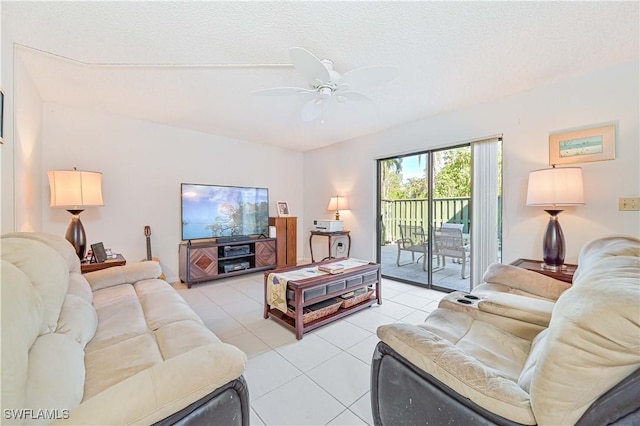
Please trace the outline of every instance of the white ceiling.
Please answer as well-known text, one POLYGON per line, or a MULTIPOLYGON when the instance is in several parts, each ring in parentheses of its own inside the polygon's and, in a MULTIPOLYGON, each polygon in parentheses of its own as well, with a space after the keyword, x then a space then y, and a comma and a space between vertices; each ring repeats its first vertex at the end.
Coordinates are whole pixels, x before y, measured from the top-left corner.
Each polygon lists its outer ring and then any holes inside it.
POLYGON ((12 2, 2 1, 2 32, 21 46, 17 51, 44 100, 90 110, 107 112, 228 137, 301 150, 316 148, 455 109, 489 101, 567 77, 635 60, 639 57, 639 2, 389 2, 383 1, 205 2, 12 2), (365 92, 378 106, 374 109, 345 103, 325 112, 325 122, 301 122, 300 111, 305 98, 251 96, 250 91, 277 86, 306 86, 306 80, 290 65, 289 47, 302 46, 320 57, 334 60, 336 70, 343 73, 354 68, 375 65, 392 65, 398 67, 399 78, 365 92))

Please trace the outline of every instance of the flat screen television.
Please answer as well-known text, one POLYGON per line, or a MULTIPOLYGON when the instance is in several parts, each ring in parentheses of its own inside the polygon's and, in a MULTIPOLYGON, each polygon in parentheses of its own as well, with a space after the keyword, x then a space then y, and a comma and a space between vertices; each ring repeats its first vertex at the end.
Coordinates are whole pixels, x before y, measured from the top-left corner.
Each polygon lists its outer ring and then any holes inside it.
POLYGON ((262 188, 181 183, 181 202, 182 240, 205 239, 235 236, 268 235, 269 202, 268 189, 262 188))

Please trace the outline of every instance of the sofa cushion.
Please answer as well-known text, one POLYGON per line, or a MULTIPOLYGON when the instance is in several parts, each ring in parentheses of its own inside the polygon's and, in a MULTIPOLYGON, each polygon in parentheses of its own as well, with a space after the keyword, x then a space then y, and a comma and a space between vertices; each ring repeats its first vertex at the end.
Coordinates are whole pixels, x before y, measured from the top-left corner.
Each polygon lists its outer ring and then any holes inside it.
POLYGON ((158 262, 148 261, 150 262, 141 262, 119 267, 113 267, 88 273, 84 275, 94 292, 106 288, 116 285, 125 284, 133 284, 141 280, 153 278, 159 278, 162 274, 162 270, 158 262))
POLYGON ((171 323, 157 329, 154 333, 157 343, 162 355, 163 359, 168 359, 189 351, 201 346, 212 344, 218 344, 222 343, 219 338, 200 322, 191 320, 184 320, 171 323))
POLYGON ((526 360, 530 342, 512 335, 490 324, 479 321, 462 312, 436 309, 429 316, 424 324, 417 326, 399 323, 385 325, 378 328, 378 337, 414 365, 431 375, 465 397, 470 399, 486 409, 515 422, 532 425, 536 423, 530 404, 529 396, 517 383, 518 376, 526 360))
POLYGON ((179 321, 189 320, 202 323, 201 320, 170 284, 163 280, 157 279, 149 279, 136 282, 133 287, 143 310, 145 320, 149 329, 153 331, 157 330, 167 324, 179 321))
POLYGON ((98 319, 98 326, 94 338, 87 346, 85 350, 88 352, 102 348, 139 335, 145 334, 149 332, 141 305, 135 291, 131 285, 126 284, 105 288, 94 293, 94 306, 98 319))
POLYGON ((484 284, 474 287, 473 294, 480 296, 497 292, 506 292, 533 298, 542 298, 547 300, 554 301, 567 289, 572 285, 535 272, 510 265, 495 263, 488 267, 483 276, 483 280, 484 284))
POLYGON ((40 331, 44 315, 44 305, 41 298, 29 281, 28 277, 17 267, 2 259, 0 268, 1 274, 1 316, 2 332, 0 337, 2 344, 2 362, 0 363, 2 383, 2 391, 1 395, 2 409, 16 409, 24 407, 29 363, 28 358, 29 351, 40 331))
MULTIPOLYGON (((439 308, 463 312, 474 318, 491 324, 514 335, 530 341, 547 326, 540 325, 525 321, 532 316, 513 309, 507 304, 511 298, 515 298, 518 305, 538 306, 538 312, 541 305, 553 304, 545 299, 518 295, 514 293, 500 291, 490 292, 483 296, 476 295, 474 291, 472 294, 457 291, 448 294, 441 299, 438 305, 439 308)), ((546 325, 551 317, 551 308, 548 309, 546 325)))
POLYGON ((71 411, 69 419, 54 422, 57 424, 77 425, 82 424, 151 424, 162 420, 240 376, 245 369, 247 360, 245 354, 236 347, 225 344, 214 344, 196 348, 138 373, 86 400, 78 407, 71 411))
MULTIPOLYGON (((55 333, 49 333, 38 338, 30 349, 28 358, 29 366, 25 405, 27 408, 40 409, 44 408, 60 412, 76 407, 82 399, 85 379, 84 356, 81 345, 67 335, 55 333)), ((39 419, 38 423, 48 423, 47 419, 39 419)))
POLYGON ((98 325, 98 320, 96 312, 92 305, 82 298, 73 294, 67 294, 60 313, 57 326, 56 333, 66 334, 80 344, 83 349, 94 336, 98 325))
POLYGON ((87 351, 85 357, 86 374, 85 387, 85 400, 122 381, 135 374, 163 361, 162 357, 152 333, 145 333, 95 350, 87 351))
POLYGON ((69 274, 67 267, 61 255, 49 246, 36 240, 21 238, 10 238, 4 237, 0 240, 2 245, 2 259, 6 260, 22 270, 27 276, 31 284, 39 294, 44 304, 44 316, 40 330, 40 334, 56 331, 58 317, 68 288, 69 274))
POLYGON ((68 293, 73 294, 77 296, 82 298, 91 304, 93 301, 93 293, 91 288, 85 277, 79 273, 69 273, 69 284, 68 293))
POLYGON ((531 381, 535 372, 538 360, 543 349, 548 329, 545 329, 536 336, 532 342, 531 349, 529 355, 518 380, 518 384, 528 393, 530 393, 531 381))
MULTIPOLYGON (((597 398, 640 366, 640 306, 638 302, 640 294, 640 257, 613 255, 605 257, 588 254, 585 258, 581 257, 580 262, 589 259, 589 265, 582 264, 581 273, 571 289, 567 291, 557 300, 547 334, 541 341, 543 346, 537 354, 535 372, 532 379, 530 392, 533 409, 539 424, 574 424, 597 398)), ((636 247, 640 244, 636 239, 636 247)))
POLYGON ((580 281, 584 271, 592 270, 596 262, 605 258, 619 256, 623 256, 640 257, 640 245, 637 240, 630 237, 622 236, 611 236, 594 240, 586 244, 580 251, 578 266, 574 274, 573 279, 574 284, 580 281))
POLYGON ((478 301, 478 307, 481 311, 505 317, 516 319, 527 323, 534 324, 546 327, 549 323, 554 305, 551 301, 542 299, 526 297, 513 294, 497 292, 486 296, 478 301))
POLYGON ((85 390, 85 397, 90 398, 136 373, 163 361, 206 344, 221 344, 220 340, 206 328, 200 319, 173 288, 166 281, 158 279, 142 279, 132 284, 113 285, 113 277, 148 277, 149 273, 142 273, 136 268, 134 273, 101 274, 90 277, 89 281, 101 289, 94 291, 94 304, 99 322, 95 337, 85 348, 87 375, 85 390))
POLYGON ((531 342, 508 333, 501 329, 483 321, 478 321, 462 313, 445 310, 437 309, 419 326, 449 341, 468 355, 476 359, 486 367, 511 380, 517 380, 529 353, 531 342))
POLYGON ((2 238, 17 238, 28 239, 38 241, 52 248, 63 257, 64 260, 70 273, 81 273, 80 260, 74 248, 70 242, 58 235, 39 232, 38 233, 26 232, 16 232, 14 233, 4 234, 2 238))

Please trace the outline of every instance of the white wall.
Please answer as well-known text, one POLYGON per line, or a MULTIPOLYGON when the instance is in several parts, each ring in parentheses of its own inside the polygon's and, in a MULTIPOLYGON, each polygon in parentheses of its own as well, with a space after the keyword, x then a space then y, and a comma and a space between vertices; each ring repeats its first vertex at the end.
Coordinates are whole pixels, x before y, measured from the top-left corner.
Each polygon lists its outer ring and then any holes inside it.
MULTIPOLYGON (((246 186, 269 187, 270 215, 278 215, 274 205, 279 199, 288 201, 292 213, 298 213, 302 222, 302 153, 294 151, 246 142, 127 118, 84 111, 45 102, 44 109, 43 163, 42 171, 73 168, 103 172, 104 207, 87 208, 81 215, 89 244, 101 241, 105 246, 122 253, 129 262, 136 262, 146 257, 146 245, 143 229, 145 225, 151 226, 152 254, 160 259, 165 273, 170 280, 178 279, 178 245, 180 241, 180 182, 246 186)), ((63 235, 71 217, 65 210, 48 207, 49 188, 45 172, 40 182, 43 205, 43 231, 63 235)))
POLYGON ((0 147, 1 179, 0 191, 2 200, 0 230, 2 234, 17 231, 32 231, 42 229, 42 207, 39 186, 41 178, 42 156, 42 100, 34 83, 20 58, 14 61, 14 44, 10 37, 2 31, 2 82, 1 86, 4 94, 3 143, 0 147))
MULTIPOLYGON (((33 127, 30 132, 41 128, 41 162, 35 157, 29 165, 22 164, 17 153, 15 174, 13 168, 11 99, 13 87, 5 88, 5 139, 2 149, 2 232, 14 231, 14 223, 37 230, 37 221, 42 220, 42 230, 62 235, 70 221, 67 211, 50 209, 46 170, 74 168, 103 171, 105 207, 87 209, 82 215, 89 242, 101 241, 132 261, 144 258, 146 254, 143 226, 151 225, 153 254, 160 257, 169 279, 177 277, 177 248, 179 241, 179 182, 193 182, 270 187, 271 214, 276 215, 275 201, 287 200, 293 213, 299 217, 298 258, 309 258, 308 235, 313 219, 332 218, 326 207, 331 194, 349 195, 351 211, 341 213, 347 229, 351 230, 353 238, 352 256, 375 259, 375 159, 501 133, 504 137, 504 262, 520 257, 540 258, 542 235, 548 216, 540 209, 524 205, 528 171, 548 166, 548 133, 613 122, 617 125, 617 160, 583 164, 587 206, 567 209, 560 218, 567 240, 567 262, 576 262, 579 248, 588 241, 605 234, 620 233, 640 236, 640 213, 617 211, 617 197, 640 195, 638 107, 639 101, 638 62, 569 79, 490 103, 417 121, 380 133, 309 152, 302 153, 119 117, 106 115, 45 103, 38 118, 38 103, 28 79, 16 75, 16 84, 23 93, 31 93, 25 101, 18 95, 33 127), (28 203, 13 203, 11 188, 20 184, 38 196, 28 203)), ((3 82, 8 80, 4 60, 8 56, 3 48, 3 82)), ((322 256, 322 241, 315 257, 322 256)))
POLYGON ((20 231, 34 231, 42 229, 43 206, 49 205, 49 200, 43 200, 41 196, 40 183, 43 177, 42 162, 42 100, 22 61, 18 58, 15 63, 15 87, 19 96, 15 98, 15 128, 14 135, 15 139, 14 165, 15 169, 14 184, 15 195, 14 199, 15 210, 22 213, 15 216, 15 230, 20 231))
POLYGON ((4 143, 0 145, 0 163, 1 167, 0 176, 0 194, 1 198, 0 219, 0 229, 2 234, 15 231, 14 214, 14 173, 13 160, 14 156, 13 129, 14 114, 13 103, 14 96, 13 93, 13 42, 5 30, 6 26, 2 26, 0 33, 2 38, 0 42, 1 59, 0 64, 1 75, 0 86, 4 94, 3 119, 3 135, 4 143))
MULTIPOLYGON (((503 261, 507 263, 520 257, 540 259, 542 235, 549 216, 540 208, 525 206, 528 171, 548 167, 548 133, 612 123, 617 125, 616 160, 578 164, 583 168, 586 206, 567 208, 560 217, 567 244, 567 263, 575 263, 580 249, 587 241, 608 234, 627 234, 640 236, 640 212, 618 212, 616 199, 623 196, 638 196, 640 192, 639 157, 639 101, 638 62, 612 68, 567 79, 493 102, 420 120, 379 133, 304 153, 305 194, 315 194, 304 199, 304 216, 309 219, 330 217, 325 209, 330 195, 337 192, 349 196, 351 211, 344 215, 345 228, 352 231, 353 243, 352 256, 375 260, 376 159, 398 154, 454 144, 481 137, 503 133, 504 172, 503 261)), ((302 231, 308 233, 312 223, 303 223, 302 231)))

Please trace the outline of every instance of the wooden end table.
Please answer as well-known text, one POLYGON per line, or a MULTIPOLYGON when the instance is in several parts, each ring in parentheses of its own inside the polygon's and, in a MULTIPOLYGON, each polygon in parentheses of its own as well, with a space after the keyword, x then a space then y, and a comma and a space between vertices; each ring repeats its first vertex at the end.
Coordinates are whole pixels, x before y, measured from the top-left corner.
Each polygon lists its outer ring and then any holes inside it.
POLYGON ((539 273, 564 282, 572 283, 573 276, 577 268, 577 265, 569 264, 565 264, 565 268, 558 270, 543 269, 541 265, 543 264, 543 260, 536 260, 520 258, 510 264, 511 265, 539 273))
POLYGON ((112 267, 118 266, 122 266, 126 264, 126 260, 121 254, 117 254, 115 258, 108 259, 104 262, 98 262, 94 263, 84 262, 81 263, 81 273, 86 273, 100 270, 112 267))
POLYGON ((310 231, 310 235, 309 240, 311 259, 312 263, 315 263, 313 252, 313 247, 312 240, 314 236, 318 236, 327 237, 328 241, 328 257, 321 260, 333 259, 334 257, 331 256, 331 248, 333 239, 342 236, 346 236, 348 240, 348 245, 347 258, 350 254, 351 242, 350 231, 342 231, 334 231, 330 232, 322 231, 310 231))

